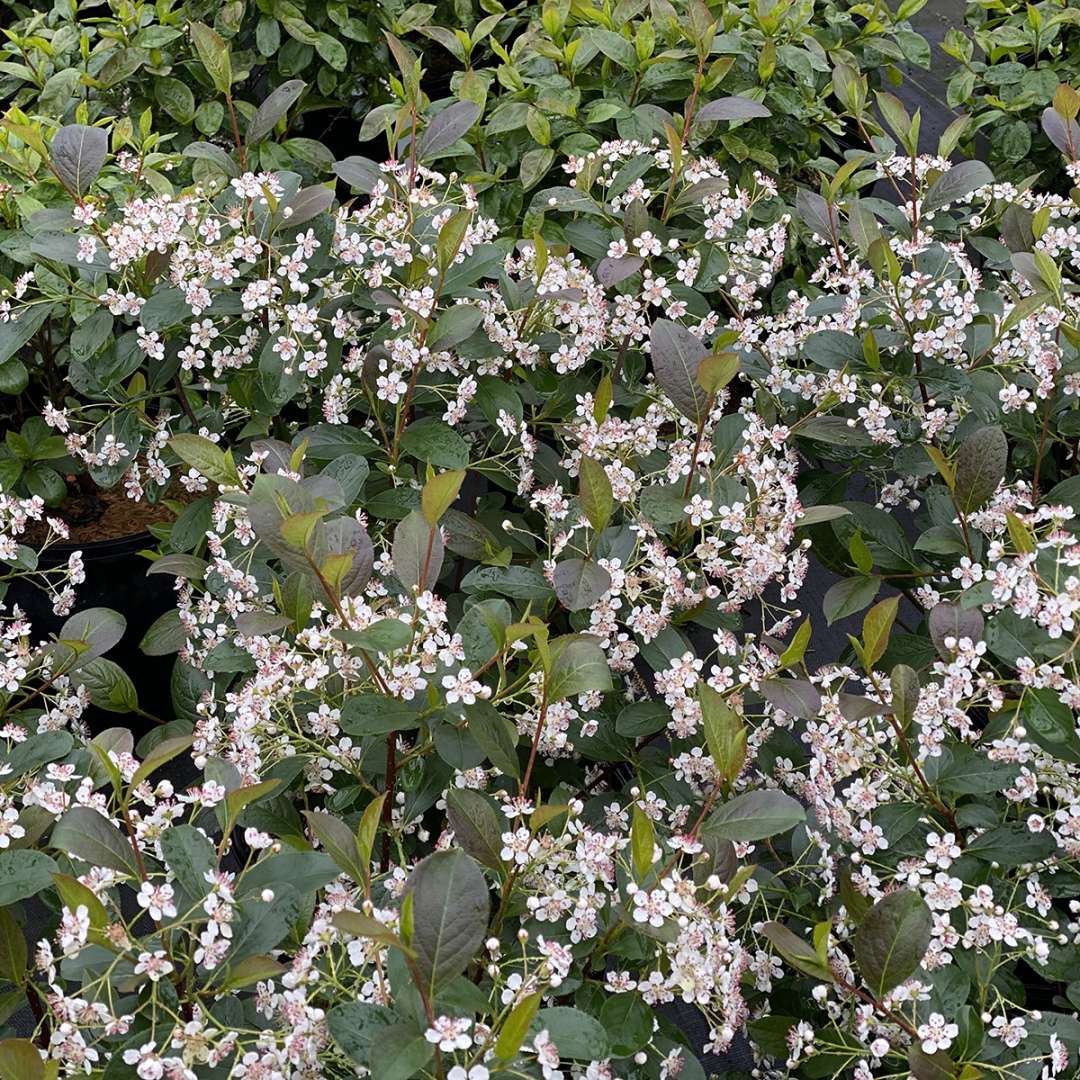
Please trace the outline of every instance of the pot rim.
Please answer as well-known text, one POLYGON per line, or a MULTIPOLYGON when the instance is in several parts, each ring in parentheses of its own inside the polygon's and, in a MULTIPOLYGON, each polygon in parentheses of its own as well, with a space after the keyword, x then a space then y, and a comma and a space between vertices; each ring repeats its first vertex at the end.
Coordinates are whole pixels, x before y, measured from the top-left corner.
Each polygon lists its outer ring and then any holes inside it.
POLYGON ((66 541, 53 544, 39 555, 39 565, 43 567, 54 567, 66 562, 70 556, 76 552, 81 552, 84 562, 94 562, 131 555, 146 546, 155 543, 155 538, 147 529, 117 537, 83 542, 66 541))

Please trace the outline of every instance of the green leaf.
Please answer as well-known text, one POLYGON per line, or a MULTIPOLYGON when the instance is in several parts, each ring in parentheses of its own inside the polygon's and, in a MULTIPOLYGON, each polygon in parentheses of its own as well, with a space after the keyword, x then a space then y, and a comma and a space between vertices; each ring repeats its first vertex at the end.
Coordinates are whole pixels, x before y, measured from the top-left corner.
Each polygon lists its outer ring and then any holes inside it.
POLYGON ((8 783, 51 762, 65 757, 71 750, 75 741, 69 732, 61 730, 53 730, 30 736, 22 742, 15 745, 5 759, 1 759, 5 768, 4 782, 8 783))
POLYGON ((469 449, 464 439, 446 423, 434 417, 426 417, 410 424, 402 434, 401 449, 413 457, 439 468, 450 469, 465 469, 469 462, 469 449))
POLYGON ((724 352, 717 354, 706 356, 699 365, 696 376, 699 385, 709 394, 714 395, 722 389, 738 374, 740 367, 740 358, 736 353, 724 352))
POLYGON ((839 580, 828 589, 823 600, 823 609, 829 626, 836 621, 856 613, 869 605, 877 595, 881 585, 881 579, 875 576, 861 576, 839 580))
POLYGON ((578 611, 593 607, 608 590, 611 586, 611 577, 607 570, 591 560, 576 558, 562 560, 556 565, 553 578, 556 595, 567 610, 578 611))
POLYGON ((527 997, 517 1003, 501 1027, 495 1045, 495 1055, 501 1061, 509 1061, 515 1057, 522 1045, 536 1014, 543 995, 538 992, 527 997))
MULTIPOLYGON (((471 213, 467 210, 459 210, 448 218, 440 229, 436 247, 439 269, 444 272, 455 260, 459 253, 471 219, 471 213)), ((466 309, 469 305, 458 305, 447 310, 446 314, 452 311, 466 309)), ((479 324, 479 319, 472 328, 475 329, 479 324)), ((465 336, 473 332, 469 330, 465 336)))
POLYGON ((621 67, 629 71, 634 71, 638 68, 637 54, 631 41, 619 34, 612 31, 598 27, 591 27, 585 32, 586 40, 590 41, 602 53, 621 67))
MULTIPOLYGON (((981 508, 993 495, 1005 476, 1008 453, 1008 443, 1004 432, 998 426, 988 426, 979 429, 965 439, 958 452, 955 465, 954 499, 958 510, 965 516, 981 508)), ((975 161, 967 164, 980 164, 975 161)))
POLYGON ((362 631, 335 631, 333 636, 353 647, 385 655, 405 647, 412 641, 413 632, 408 624, 397 618, 388 618, 379 620, 362 631))
POLYGON ((905 664, 899 664, 893 668, 890 677, 893 711, 898 724, 902 730, 907 728, 913 718, 920 694, 918 675, 911 667, 905 664))
POLYGON ((68 810, 53 829, 50 846, 92 866, 104 867, 137 877, 138 871, 130 841, 102 815, 89 807, 77 806, 68 810))
POLYGON ((414 868, 408 880, 407 891, 412 900, 413 932, 411 946, 415 950, 417 967, 426 984, 432 988, 463 972, 479 949, 486 935, 490 904, 487 884, 476 862, 462 850, 436 851, 424 859, 414 868))
POLYGON ((263 955, 250 956, 236 964, 229 963, 227 973, 220 986, 220 991, 233 991, 261 981, 279 977, 287 970, 283 964, 269 956, 263 955))
POLYGON ((108 152, 108 137, 104 129, 80 124, 62 126, 53 138, 50 148, 50 153, 53 166, 65 186, 76 195, 81 196, 89 192, 103 165, 108 152))
POLYGON ((234 178, 240 176, 240 170, 230 155, 224 148, 211 143, 203 142, 190 142, 182 151, 182 155, 193 159, 207 161, 227 177, 234 178))
POLYGON ((582 509, 594 531, 601 534, 611 519, 614 504, 612 488, 605 469, 598 461, 583 455, 579 462, 579 497, 582 509))
POLYGON ((699 384, 697 376, 701 362, 709 355, 709 351, 699 338, 680 324, 666 319, 658 319, 653 325, 650 337, 650 355, 657 382, 680 412, 696 423, 701 423, 708 396, 699 384))
POLYGON ((612 682, 606 657, 597 640, 589 635, 566 635, 552 641, 550 646, 552 662, 547 678, 547 698, 550 704, 593 690, 604 692, 611 690, 612 682))
POLYGON ((633 993, 608 995, 600 1012, 599 1018, 608 1034, 613 1056, 617 1058, 627 1058, 641 1050, 649 1043, 653 1036, 654 1020, 653 1008, 640 995, 633 993))
POLYGON ((169 446, 180 459, 207 479, 222 485, 238 486, 240 482, 236 468, 230 457, 218 446, 208 438, 193 434, 178 434, 169 439, 169 446))
MULTIPOLYGON (((449 351, 466 341, 479 327, 483 318, 480 309, 467 304, 457 304, 446 309, 438 318, 432 330, 428 344, 433 351, 449 351)), ((456 465, 460 453, 455 444, 454 461, 435 462, 439 464, 448 464, 452 467, 463 467, 468 458, 456 465)), ((426 418, 419 423, 427 423, 435 418, 426 418)), ((433 421, 441 425, 442 421, 433 421)))
POLYGON ((83 687, 89 692, 92 703, 97 707, 109 712, 128 714, 138 709, 137 691, 132 680, 118 664, 105 658, 97 658, 79 665, 79 670, 72 675, 72 683, 83 687))
POLYGON ((1057 846, 1053 835, 1048 832, 1034 833, 1022 822, 1010 822, 984 832, 966 846, 964 853, 989 863, 995 863, 1006 869, 1039 862, 1052 856, 1057 846))
POLYGON ((249 896, 240 906, 240 914, 234 925, 232 944, 229 953, 229 967, 233 970, 239 962, 251 956, 269 953, 280 944, 300 916, 302 909, 301 897, 299 891, 283 880, 273 883, 274 899, 268 902, 249 896))
POLYGON ((651 735, 665 728, 671 719, 671 711, 660 701, 641 701, 629 704, 621 710, 616 720, 616 733, 625 737, 636 738, 651 735))
POLYGON ((229 94, 232 81, 231 59, 228 45, 217 32, 203 23, 195 21, 190 24, 190 33, 197 53, 218 92, 225 95, 229 94))
POLYGON ((161 837, 161 846, 166 863, 189 898, 193 902, 200 900, 207 895, 210 885, 204 876, 217 865, 215 850, 209 839, 191 824, 179 824, 165 830, 161 837))
POLYGON ((7 909, 0 908, 0 979, 20 985, 26 980, 27 974, 28 951, 23 930, 7 909))
POLYGON ((395 574, 406 590, 422 592, 432 588, 437 580, 442 567, 444 556, 444 547, 440 528, 429 524, 420 511, 413 511, 397 525, 394 535, 392 553, 395 574))
POLYGON ((611 1056, 611 1052, 607 1032, 597 1019, 578 1009, 562 1006, 540 1009, 533 1024, 534 1029, 547 1030, 561 1057, 582 1061, 601 1061, 611 1056))
POLYGON ((208 560, 189 554, 174 552, 153 559, 146 571, 147 576, 158 574, 168 574, 198 582, 202 581, 209 566, 208 560))
POLYGON ((53 859, 42 852, 24 849, 0 851, 0 907, 5 907, 48 889, 52 884, 52 875, 58 868, 53 859))
POLYGON ((1024 692, 1020 712, 1028 737, 1043 749, 1060 760, 1080 764, 1080 738, 1077 734, 1075 717, 1072 709, 1061 700, 1057 692, 1049 688, 1029 689, 1024 692))
POLYGON ((420 723, 419 704, 388 698, 372 692, 348 697, 342 706, 341 725, 346 732, 355 736, 378 735, 417 727, 420 723))
POLYGON ((35 1044, 27 1039, 7 1039, 0 1042, 0 1080, 45 1080, 46 1076, 44 1060, 35 1044))
POLYGON ((643 488, 639 500, 639 509, 649 523, 660 529, 683 522, 687 517, 685 509, 688 501, 684 496, 685 486, 683 482, 670 485, 656 484, 643 488))
POLYGON ((993 761, 976 748, 962 744, 957 744, 948 749, 945 764, 939 770, 934 781, 936 789, 942 794, 955 795, 975 794, 988 795, 1002 791, 1015 783, 1020 771, 1020 765, 1011 762, 993 761))
POLYGON ((919 966, 929 945, 932 926, 931 912, 921 897, 911 889, 901 888, 885 896, 873 906, 863 919, 853 938, 854 955, 864 980, 878 999, 909 977, 919 966))
POLYGON ((316 36, 315 43, 315 48, 321 59, 325 61, 331 68, 337 71, 344 71, 348 65, 348 53, 344 45, 333 36, 326 33, 321 33, 316 36))
POLYGON ((354 882, 361 884, 366 880, 366 870, 361 862, 356 837, 344 821, 326 812, 305 810, 303 814, 312 832, 319 840, 327 853, 342 871, 351 877, 354 882))
POLYGON ((224 801, 223 807, 225 814, 225 821, 229 831, 245 808, 266 798, 276 793, 283 783, 282 779, 269 779, 250 785, 236 788, 228 792, 224 801))
MULTIPOLYGON (((18 359, 0 360, 0 393, 8 395, 19 395, 29 385, 29 373, 25 365, 18 359)), ((26 318, 0 325, 0 351, 4 350, 7 342, 29 328, 25 325, 31 319, 26 318)), ((34 330, 30 329, 27 337, 32 336, 34 330)), ((20 342, 15 348, 22 347, 20 342)))
POLYGON ((367 868, 370 863, 374 842, 378 829, 386 796, 385 792, 372 800, 367 806, 362 814, 357 831, 357 844, 360 862, 363 867, 367 868))
POLYGON ((421 512, 428 523, 433 526, 437 525, 445 513, 456 501, 466 474, 465 470, 459 469, 438 474, 426 482, 421 494, 421 512))
POLYGON ((732 783, 740 773, 746 757, 746 732, 743 720, 712 687, 703 681, 698 686, 698 698, 701 706, 706 745, 721 778, 732 783))
POLYGON ((281 521, 278 531, 281 537, 292 550, 298 553, 312 553, 316 531, 326 514, 326 510, 318 509, 304 512, 290 514, 281 521))
POLYGON ((910 143, 910 138, 912 123, 911 119, 900 100, 891 94, 878 92, 876 98, 879 107, 887 123, 902 146, 911 153, 915 152, 910 143))
POLYGON ((830 984, 834 980, 827 964, 823 963, 814 947, 781 923, 774 921, 764 923, 762 931, 787 963, 795 969, 830 984))
POLYGON ((148 656, 164 656, 176 653, 184 646, 187 640, 187 632, 181 620, 178 609, 170 608, 157 618, 140 641, 140 650, 148 656))
POLYGON ((653 865, 655 840, 655 829, 651 820, 641 809, 636 801, 633 806, 631 830, 631 851, 636 879, 640 882, 645 879, 653 865))
POLYGON ((788 646, 781 655, 780 662, 782 668, 790 667, 801 663, 803 659, 812 634, 812 623, 808 617, 800 625, 788 646))
POLYGON ((109 924, 110 917, 102 902, 91 889, 70 875, 55 872, 52 879, 62 904, 74 913, 81 906, 86 906, 91 928, 102 932, 109 924))
POLYGON ((103 308, 95 312, 87 319, 72 331, 70 345, 72 356, 82 362, 90 360, 112 339, 114 331, 114 318, 107 309, 103 308))
POLYGON ((863 645, 865 661, 869 669, 884 655, 888 645, 890 633, 897 614, 899 598, 894 596, 878 603, 867 612, 863 624, 863 645))
POLYGON ((994 183, 993 173, 984 162, 975 159, 955 164, 941 175, 931 186, 922 199, 921 209, 923 213, 930 213, 967 196, 977 189, 994 183))
POLYGON ((237 898, 256 895, 265 889, 276 889, 282 882, 292 887, 302 896, 307 896, 326 886, 341 873, 337 865, 326 852, 286 850, 279 854, 265 856, 242 876, 237 887, 237 898))
POLYGON ((196 110, 194 124, 197 130, 204 135, 213 136, 220 130, 224 117, 224 106, 219 102, 215 100, 203 102, 196 110))
POLYGON ((767 838, 790 830, 805 821, 805 812, 801 804, 789 795, 776 790, 758 790, 741 794, 716 808, 705 821, 703 830, 714 836, 734 841, 749 842, 767 838))
POLYGON ((468 722, 468 731, 492 764, 507 776, 520 777, 520 765, 516 750, 518 735, 516 727, 489 702, 479 699, 473 705, 465 706, 465 715, 468 722))
POLYGON ((154 89, 155 97, 170 117, 182 124, 189 124, 193 121, 196 108, 194 94, 186 84, 177 79, 169 78, 158 78, 155 82, 154 89))
POLYGON ((520 161, 519 178, 523 191, 528 191, 541 181, 548 172, 555 159, 555 151, 548 147, 536 147, 523 154, 520 161))
POLYGON ((327 1014, 327 1024, 331 1035, 341 1050, 359 1065, 367 1066, 372 1045, 377 1040, 381 1040, 394 1021, 394 1015, 387 1007, 359 1001, 350 1001, 333 1007, 327 1014))
POLYGON ((271 132, 278 121, 284 117, 307 86, 301 79, 291 79, 276 87, 260 105, 248 125, 246 141, 249 146, 254 145, 271 132))
POLYGON ((489 799, 477 791, 465 788, 450 788, 447 797, 447 816, 455 835, 456 842, 470 855, 484 865, 498 871, 502 870, 501 847, 502 826, 499 815, 489 799))
MULTIPOLYGON (((29 341, 47 319, 53 310, 51 305, 42 303, 34 306, 6 322, 0 324, 0 365, 7 366, 6 362, 29 341)), ((21 378, 13 380, 11 371, 5 375, 5 393, 21 393, 21 389, 10 389, 27 376, 24 366, 21 378)))
POLYGON ((433 1057, 435 1048, 425 1037, 419 1027, 409 1022, 399 1022, 379 1031, 370 1043, 367 1051, 368 1063, 372 1080, 410 1080, 421 1075, 433 1057))
POLYGON ((462 582, 462 591, 467 594, 493 593, 514 599, 529 600, 549 600, 552 594, 552 590, 542 575, 532 567, 520 566, 493 566, 478 566, 467 574, 462 582))

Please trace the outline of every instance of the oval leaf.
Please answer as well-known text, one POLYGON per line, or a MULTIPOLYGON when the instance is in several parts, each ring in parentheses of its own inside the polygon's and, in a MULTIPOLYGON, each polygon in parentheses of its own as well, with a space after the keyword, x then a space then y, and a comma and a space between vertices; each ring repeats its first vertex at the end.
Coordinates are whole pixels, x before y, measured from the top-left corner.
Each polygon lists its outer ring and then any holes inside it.
POLYGON ((921 897, 909 889, 899 889, 876 903, 865 916, 853 939, 854 954, 863 978, 878 999, 910 976, 920 964, 929 944, 932 925, 931 912, 921 897))
POLYGON ((104 130, 80 124, 61 127, 54 137, 50 148, 53 167, 65 186, 77 195, 85 195, 90 189, 104 163, 108 150, 108 138, 104 130))
POLYGON ((463 972, 480 947, 485 937, 490 906, 487 884, 476 862, 461 849, 434 852, 419 863, 410 876, 407 888, 412 897, 413 935, 411 944, 415 951, 418 970, 430 986, 435 986, 463 972))
POLYGON ((772 115, 770 110, 762 104, 749 98, 738 96, 729 96, 712 101, 703 105, 694 116, 695 122, 702 122, 726 120, 744 120, 756 118, 766 118, 772 115))
POLYGON ((417 142, 417 155, 422 160, 427 160, 449 147, 466 133, 478 120, 482 111, 480 106, 471 101, 458 101, 448 106, 434 118, 417 142))
POLYGON ((581 559, 569 559, 561 562, 556 566, 554 574, 554 585, 556 594, 563 606, 573 612, 591 607, 607 592, 611 585, 611 577, 607 570, 591 560, 581 559))
POLYGON ((1008 454, 1008 444, 1004 432, 998 426, 988 426, 979 429, 965 439, 960 448, 957 456, 954 489, 953 493, 957 508, 966 515, 982 507, 994 494, 1005 476, 1008 454))
POLYGON ((696 378, 701 361, 710 353, 702 341, 686 328, 670 320, 660 319, 653 325, 650 337, 650 350, 656 379, 661 388, 681 412, 696 423, 701 421, 708 397, 696 378))
POLYGON ((702 828, 711 835, 724 839, 747 842, 763 839, 788 831, 805 820, 805 811, 801 804, 789 795, 776 790, 747 791, 715 809, 702 828))

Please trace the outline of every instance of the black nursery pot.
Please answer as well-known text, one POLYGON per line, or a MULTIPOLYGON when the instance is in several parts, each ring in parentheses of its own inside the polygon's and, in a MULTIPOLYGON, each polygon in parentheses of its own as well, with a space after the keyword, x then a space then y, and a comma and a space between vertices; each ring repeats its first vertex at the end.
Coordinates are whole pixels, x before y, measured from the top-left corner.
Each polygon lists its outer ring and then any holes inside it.
MULTIPOLYGON (((142 709, 169 720, 169 686, 174 657, 148 657, 138 646, 151 625, 175 603, 174 578, 164 575, 147 576, 148 561, 137 552, 155 544, 152 536, 146 531, 110 540, 52 545, 41 554, 40 568, 63 566, 74 551, 81 551, 87 580, 76 588, 75 612, 90 607, 112 608, 125 618, 127 626, 121 640, 105 655, 124 669, 134 684, 142 709)), ((54 615, 48 594, 19 578, 10 584, 4 600, 8 609, 17 604, 31 622, 36 640, 57 634, 67 617, 54 615)), ((153 726, 152 722, 135 714, 124 715, 92 707, 84 716, 95 732, 114 726, 128 726, 137 737, 153 726)))

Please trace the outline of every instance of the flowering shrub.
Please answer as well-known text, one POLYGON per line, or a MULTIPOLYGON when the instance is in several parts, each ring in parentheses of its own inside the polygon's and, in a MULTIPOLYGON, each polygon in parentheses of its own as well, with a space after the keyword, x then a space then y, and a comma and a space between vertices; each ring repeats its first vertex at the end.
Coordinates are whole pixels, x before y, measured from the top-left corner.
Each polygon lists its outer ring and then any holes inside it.
MULTIPOLYGON (((1076 201, 953 157, 962 122, 924 154, 917 120, 851 63, 882 27, 863 5, 814 21, 818 6, 600 12, 548 4, 508 52, 494 22, 451 38, 410 17, 467 66, 468 92, 430 108, 410 48, 392 35, 394 106, 374 113, 394 156, 335 161, 338 188, 252 151, 251 127, 288 116, 288 94, 242 114, 249 137, 176 155, 147 125, 140 142, 77 122, 45 139, 22 111, 4 121, 26 227, 5 251, 21 266, 0 297, 0 373, 33 407, 8 432, 0 465, 0 636, 0 975, 0 1080, 270 1080, 704 1077, 712 1054, 749 1054, 754 1076, 1038 1080, 1075 1076, 1080 1055, 1080 727, 1077 419, 1080 355, 1076 201), (95 555, 69 546, 61 510, 71 476, 179 510, 145 545, 147 572, 175 580, 175 602, 142 639, 144 653, 174 660, 151 717, 113 651, 127 630, 122 615, 79 600, 95 555), (789 130, 795 97, 770 62, 802 70, 821 147, 849 126, 867 145, 821 165, 816 190, 797 186, 747 131, 789 130), (641 125, 612 112, 553 143, 535 93, 568 93, 579 73, 581 92, 628 91, 641 125), (695 60, 677 116, 646 102, 683 34, 695 60), (469 58, 484 40, 498 57, 502 98, 485 120, 469 58), (28 624, 19 603, 42 586, 62 621, 53 636, 28 624), (712 94, 731 70, 750 79, 740 34, 761 47, 757 87, 712 94), (150 732, 101 726, 101 712, 159 720, 150 732), (671 1022, 673 1005, 701 1014, 697 1040, 671 1022), (544 152, 507 136, 523 124, 544 152), (527 118, 491 130, 511 104, 527 118), (510 162, 536 176, 503 183, 510 162)), ((1060 86, 1043 127, 1075 172, 1077 96, 1060 86)), ((202 65, 231 107, 231 84, 209 37, 194 31, 202 65)))

